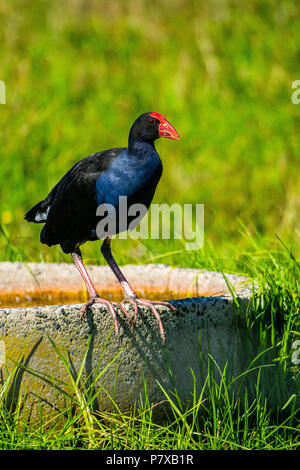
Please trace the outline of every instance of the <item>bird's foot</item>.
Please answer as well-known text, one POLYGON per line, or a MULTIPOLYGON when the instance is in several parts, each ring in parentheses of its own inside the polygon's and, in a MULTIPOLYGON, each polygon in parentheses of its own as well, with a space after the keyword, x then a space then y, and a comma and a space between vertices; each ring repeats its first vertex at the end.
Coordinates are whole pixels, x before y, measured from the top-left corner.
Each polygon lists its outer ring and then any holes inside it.
POLYGON ((132 318, 123 305, 116 302, 113 302, 97 296, 93 297, 85 304, 83 309, 81 313, 81 320, 82 320, 86 317, 87 311, 94 303, 98 303, 107 306, 114 320, 115 332, 119 342, 120 340, 120 331, 119 322, 117 316, 117 310, 119 309, 122 311, 129 321, 132 321, 132 318))
POLYGON ((132 298, 130 297, 126 297, 123 301, 121 305, 125 303, 129 303, 133 304, 134 308, 134 322, 135 324, 137 318, 138 312, 138 305, 144 306, 150 308, 152 312, 157 320, 159 326, 160 334, 163 344, 165 344, 165 333, 161 318, 159 313, 157 310, 156 306, 160 306, 159 305, 167 307, 176 312, 176 308, 171 304, 169 302, 163 301, 154 301, 146 299, 142 299, 137 297, 132 298))

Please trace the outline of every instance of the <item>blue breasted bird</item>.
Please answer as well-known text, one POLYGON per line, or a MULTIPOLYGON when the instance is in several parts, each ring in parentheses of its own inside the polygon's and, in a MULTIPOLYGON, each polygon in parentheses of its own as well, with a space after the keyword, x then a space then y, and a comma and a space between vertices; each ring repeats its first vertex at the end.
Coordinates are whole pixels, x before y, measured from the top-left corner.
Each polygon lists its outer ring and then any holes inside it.
MULTIPOLYGON (((156 307, 159 303, 175 310, 174 306, 166 302, 148 300, 139 298, 120 270, 111 252, 111 233, 100 238, 104 238, 101 248, 102 254, 123 288, 125 298, 121 304, 100 298, 87 272, 83 262, 80 247, 84 242, 99 240, 99 235, 96 229, 101 218, 96 213, 100 204, 109 204, 115 208, 118 214, 120 196, 127 197, 127 206, 138 203, 144 205, 148 209, 151 203, 158 183, 162 174, 162 164, 153 142, 160 137, 178 140, 179 136, 176 130, 161 114, 153 112, 143 114, 133 123, 129 134, 128 147, 116 148, 95 153, 79 161, 66 173, 45 198, 26 213, 25 218, 29 222, 44 223, 40 238, 41 242, 50 246, 59 244, 65 253, 70 253, 84 281, 91 299, 85 304, 82 314, 84 316, 88 307, 96 302, 107 305, 113 317, 117 336, 119 336, 119 325, 117 317, 118 308, 130 319, 130 315, 124 305, 126 302, 134 306, 134 320, 136 320, 139 305, 149 306, 158 322, 162 341, 165 342, 165 334, 161 319, 156 307)), ((117 220, 115 234, 121 231, 117 220)), ((128 216, 128 224, 132 221, 128 216)))

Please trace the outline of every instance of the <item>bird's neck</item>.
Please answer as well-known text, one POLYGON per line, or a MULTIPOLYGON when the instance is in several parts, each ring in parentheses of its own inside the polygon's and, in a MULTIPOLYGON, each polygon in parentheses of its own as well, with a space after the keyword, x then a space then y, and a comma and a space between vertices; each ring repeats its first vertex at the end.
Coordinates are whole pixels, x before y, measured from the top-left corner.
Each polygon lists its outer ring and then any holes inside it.
POLYGON ((156 150, 154 145, 154 141, 150 141, 150 142, 140 138, 134 137, 129 136, 128 154, 132 155, 136 155, 140 157, 154 153, 156 153, 156 150))

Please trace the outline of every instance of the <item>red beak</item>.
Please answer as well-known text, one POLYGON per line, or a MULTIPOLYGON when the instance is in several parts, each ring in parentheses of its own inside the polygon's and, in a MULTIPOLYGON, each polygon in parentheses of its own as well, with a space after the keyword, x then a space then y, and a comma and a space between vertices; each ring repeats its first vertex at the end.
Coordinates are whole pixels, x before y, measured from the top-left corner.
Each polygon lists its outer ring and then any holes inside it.
POLYGON ((160 121, 159 130, 159 136, 176 140, 180 139, 179 135, 175 128, 167 121, 165 117, 158 113, 154 112, 149 114, 160 121))

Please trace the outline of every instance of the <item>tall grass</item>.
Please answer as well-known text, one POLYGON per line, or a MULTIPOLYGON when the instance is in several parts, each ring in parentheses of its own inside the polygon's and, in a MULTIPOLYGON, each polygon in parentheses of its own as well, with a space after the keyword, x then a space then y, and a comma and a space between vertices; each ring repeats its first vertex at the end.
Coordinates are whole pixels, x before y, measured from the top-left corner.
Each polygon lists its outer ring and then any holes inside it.
MULTIPOLYGON (((295 399, 287 413, 284 405, 280 412, 274 413, 270 407, 267 398, 263 398, 260 389, 260 373, 255 384, 256 393, 253 398, 248 397, 246 390, 238 395, 233 388, 233 381, 228 380, 225 366, 224 370, 218 369, 219 378, 209 371, 201 392, 197 394, 195 389, 192 406, 188 407, 184 406, 177 397, 168 393, 162 388, 171 412, 159 423, 151 416, 156 404, 151 406, 147 399, 127 413, 121 412, 111 396, 113 412, 100 412, 94 409, 95 393, 90 394, 92 388, 96 389, 96 383, 91 384, 84 380, 80 383, 72 381, 73 402, 71 406, 50 417, 41 415, 40 422, 22 421, 21 404, 20 400, 11 415, 6 405, 5 394, 12 377, 8 377, 1 394, 0 409, 1 416, 0 435, 0 449, 76 449, 141 450, 229 449, 233 450, 270 449, 290 450, 298 447, 299 421, 297 417, 298 410, 295 399)), ((62 357, 55 344, 53 352, 57 352, 68 373, 72 374, 70 367, 62 357)), ((215 362, 210 358, 211 363, 215 366, 215 362)))
MULTIPOLYGON (((163 161, 164 171, 154 202, 205 203, 205 237, 215 245, 237 244, 241 251, 247 248, 237 229, 236 218, 240 216, 250 230, 252 225, 267 239, 273 239, 274 231, 285 240, 299 240, 299 138, 299 107, 291 102, 292 82, 298 78, 298 63, 296 59, 300 41, 299 23, 300 9, 294 1, 275 2, 271 0, 246 2, 177 0, 113 2, 88 0, 27 2, 20 0, 2 0, 0 4, 0 77, 7 85, 7 105, 0 105, 1 144, 0 149, 0 221, 5 228, 13 246, 18 246, 27 260, 53 261, 64 259, 60 251, 41 246, 39 242, 40 226, 24 223, 23 213, 43 197, 76 161, 98 150, 126 145, 129 128, 136 117, 147 110, 156 110, 166 115, 182 135, 181 142, 159 141, 157 145, 163 161)), ((143 244, 138 242, 116 244, 122 260, 146 258, 143 244)), ((145 247, 155 256, 181 248, 175 244, 158 243, 154 240, 145 247)), ((95 243, 85 247, 85 256, 95 261, 99 259, 95 243)), ((5 250, 6 240, 0 235, 0 259, 8 259, 12 255, 5 250)))

